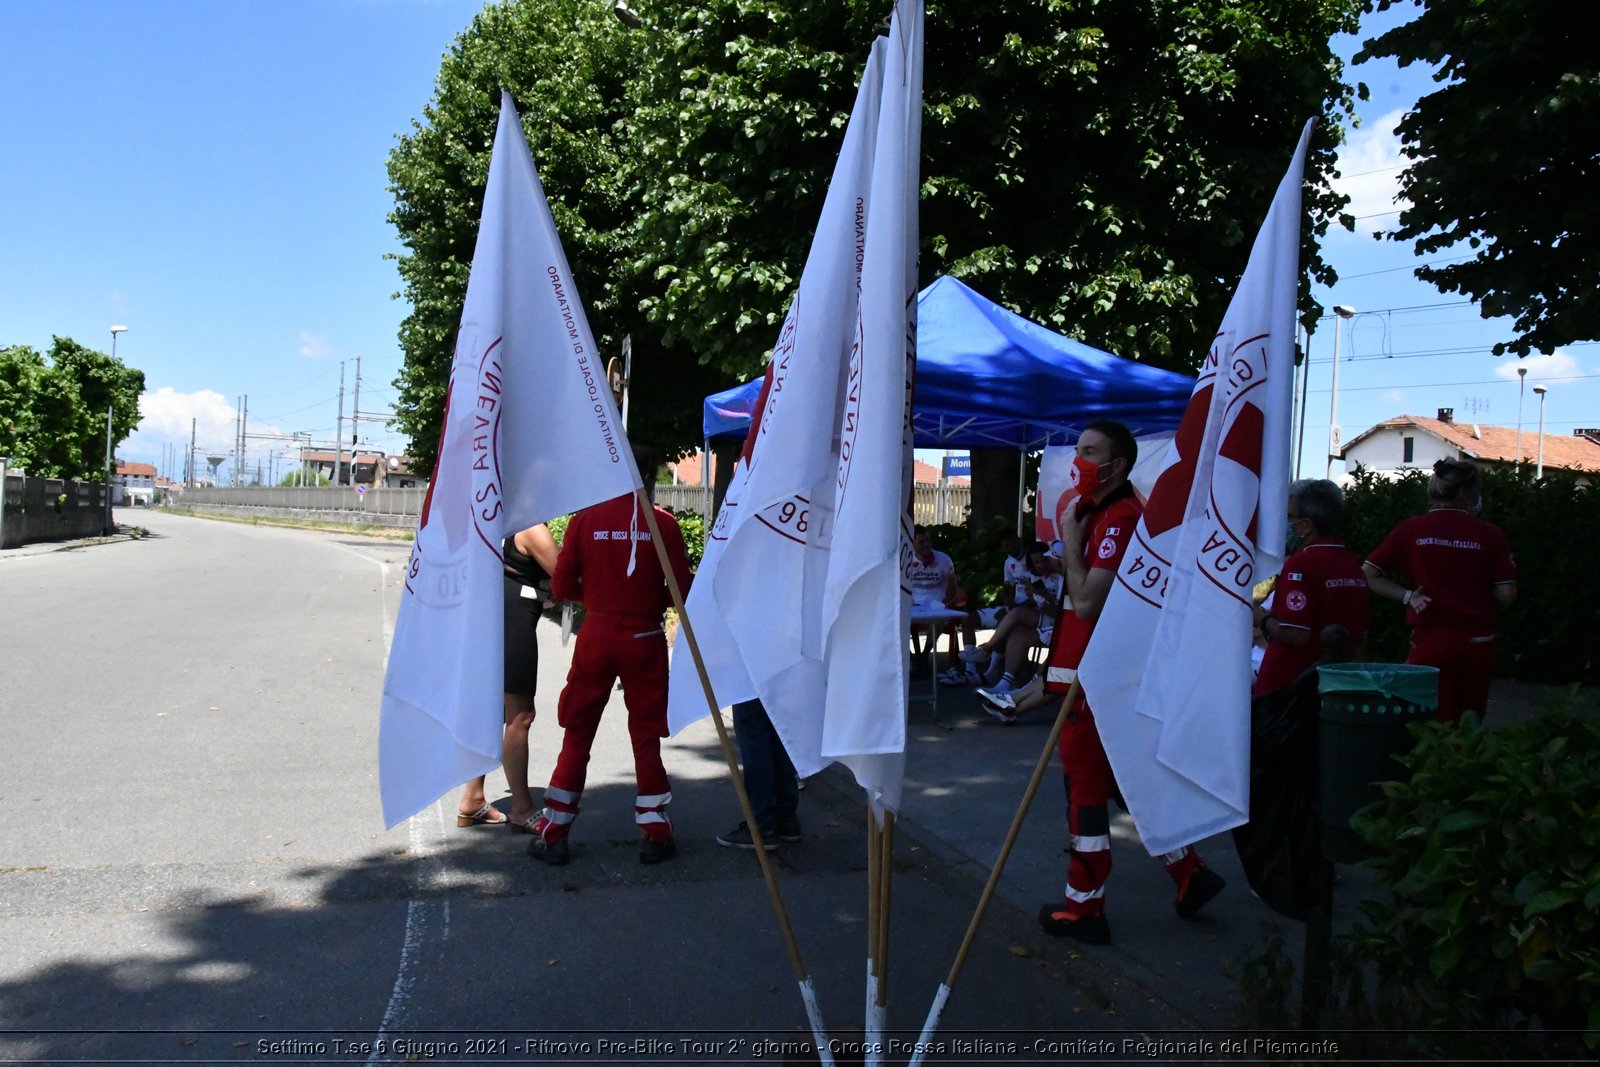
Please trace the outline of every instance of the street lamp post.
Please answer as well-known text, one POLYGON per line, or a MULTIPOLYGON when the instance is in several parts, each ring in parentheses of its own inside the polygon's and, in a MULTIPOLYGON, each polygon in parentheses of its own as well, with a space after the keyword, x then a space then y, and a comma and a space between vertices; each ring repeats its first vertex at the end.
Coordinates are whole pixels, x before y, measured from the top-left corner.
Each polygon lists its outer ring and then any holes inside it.
POLYGON ((1520 476, 1520 468, 1522 457, 1523 398, 1524 398, 1527 368, 1523 366, 1517 368, 1519 379, 1519 395, 1516 442, 1515 470, 1520 476))
MULTIPOLYGON (((103 533, 108 536, 114 532, 112 513, 112 479, 113 475, 112 436, 112 405, 108 402, 106 433, 106 439, 104 485, 105 501, 103 527, 103 533)), ((129 329, 124 325, 112 325, 110 329, 112 340, 112 358, 115 362, 118 336, 129 329)))
POLYGON ((1536 479, 1543 479, 1543 467, 1545 398, 1547 391, 1547 387, 1541 384, 1534 387, 1534 391, 1539 399, 1539 418, 1536 479))
POLYGON ((1353 317, 1356 313, 1354 307, 1340 305, 1333 308, 1335 315, 1335 331, 1331 391, 1328 460, 1328 478, 1334 481, 1337 477, 1335 466, 1339 459, 1340 436, 1337 418, 1340 339, 1341 321, 1353 317))

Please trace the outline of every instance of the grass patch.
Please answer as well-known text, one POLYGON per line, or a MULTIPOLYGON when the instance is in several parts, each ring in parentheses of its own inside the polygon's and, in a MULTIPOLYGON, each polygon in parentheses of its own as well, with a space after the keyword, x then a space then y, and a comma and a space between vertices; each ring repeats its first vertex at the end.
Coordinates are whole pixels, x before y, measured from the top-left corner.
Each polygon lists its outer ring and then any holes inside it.
POLYGON ((401 527, 260 516, 244 516, 174 507, 171 513, 186 516, 240 524, 320 531, 349 533, 389 540, 411 542, 415 537, 415 530, 401 527))

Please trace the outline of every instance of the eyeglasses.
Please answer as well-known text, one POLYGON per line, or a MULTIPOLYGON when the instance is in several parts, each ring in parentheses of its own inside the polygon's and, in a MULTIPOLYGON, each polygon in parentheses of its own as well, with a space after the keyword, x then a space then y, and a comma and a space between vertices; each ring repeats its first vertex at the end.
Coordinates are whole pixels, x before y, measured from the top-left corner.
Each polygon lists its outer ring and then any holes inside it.
POLYGON ((1304 515, 1288 514, 1287 518, 1290 523, 1296 522, 1306 518, 1304 515))

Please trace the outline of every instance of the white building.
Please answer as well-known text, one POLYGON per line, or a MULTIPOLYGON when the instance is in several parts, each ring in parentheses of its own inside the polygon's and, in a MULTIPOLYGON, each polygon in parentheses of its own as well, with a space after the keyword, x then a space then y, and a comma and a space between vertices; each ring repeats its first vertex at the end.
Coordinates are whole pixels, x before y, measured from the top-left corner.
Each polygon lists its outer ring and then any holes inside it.
POLYGON ((115 492, 114 503, 126 505, 149 505, 153 503, 156 489, 155 482, 157 470, 153 464, 123 461, 119 460, 116 464, 114 478, 115 492))
POLYGON ((1408 469, 1430 469, 1437 460, 1467 458, 1487 466, 1511 466, 1520 460, 1530 472, 1537 467, 1542 452, 1544 471, 1577 472, 1585 485, 1600 472, 1600 430, 1578 430, 1571 436, 1538 433, 1536 428, 1522 430, 1520 437, 1516 428, 1454 421, 1452 409, 1444 408, 1433 418, 1405 414, 1384 421, 1355 437, 1340 451, 1348 473, 1360 466, 1380 474, 1395 473, 1408 469))

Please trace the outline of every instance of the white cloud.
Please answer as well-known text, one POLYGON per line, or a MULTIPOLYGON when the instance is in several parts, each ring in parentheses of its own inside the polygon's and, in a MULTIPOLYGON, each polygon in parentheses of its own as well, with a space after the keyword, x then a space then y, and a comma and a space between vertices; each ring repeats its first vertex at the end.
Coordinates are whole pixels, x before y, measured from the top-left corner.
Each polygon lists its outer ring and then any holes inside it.
POLYGON ((310 359, 323 359, 332 354, 333 346, 326 338, 316 336, 305 330, 299 330, 300 345, 297 350, 300 356, 310 359))
MULTIPOLYGON (((130 436, 117 447, 118 458, 152 463, 177 462, 172 475, 181 478, 183 459, 190 445, 192 428, 198 470, 203 473, 208 469, 205 458, 208 454, 231 454, 234 447, 237 411, 233 403, 219 393, 210 390, 182 393, 166 386, 140 395, 141 421, 130 436)), ((250 469, 274 449, 271 443, 253 439, 248 442, 250 469)), ((248 428, 252 435, 279 433, 278 427, 252 421, 248 428)), ((279 451, 289 446, 285 443, 276 446, 279 451)))
POLYGON ((1394 130, 1405 112, 1396 109, 1352 131, 1346 144, 1341 147, 1336 165, 1342 177, 1332 181, 1333 189, 1352 198, 1345 211, 1360 220, 1355 223, 1358 232, 1372 233, 1381 229, 1392 228, 1397 222, 1396 210, 1408 208, 1410 203, 1399 197, 1399 176, 1406 162, 1400 153, 1400 141, 1394 130))
POLYGON ((1566 350, 1558 348, 1550 354, 1531 356, 1519 359, 1514 357, 1506 359, 1495 370, 1496 377, 1510 381, 1518 380, 1518 368, 1526 368, 1528 382, 1536 382, 1558 378, 1574 376, 1581 373, 1577 359, 1566 350))

